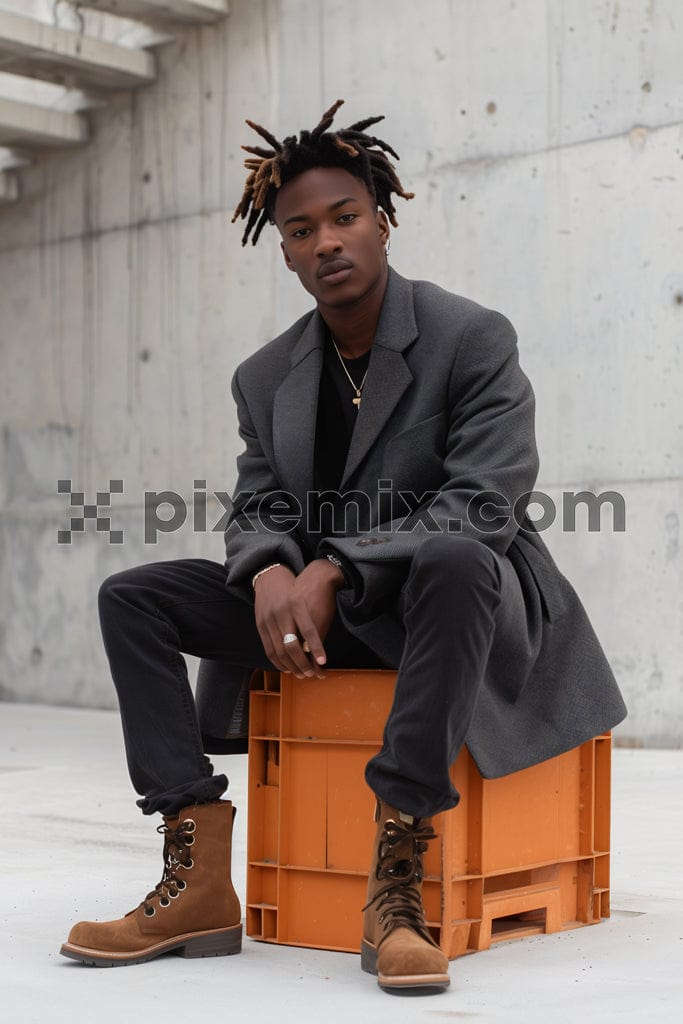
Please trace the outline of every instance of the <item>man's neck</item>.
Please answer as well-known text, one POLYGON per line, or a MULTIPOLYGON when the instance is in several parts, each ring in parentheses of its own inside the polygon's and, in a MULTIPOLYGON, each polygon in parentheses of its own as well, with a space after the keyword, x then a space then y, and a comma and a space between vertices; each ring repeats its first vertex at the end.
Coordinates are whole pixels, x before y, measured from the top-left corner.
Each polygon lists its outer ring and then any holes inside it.
POLYGON ((376 287, 360 301, 352 306, 318 308, 326 323, 341 354, 348 358, 358 358, 370 349, 374 340, 386 289, 388 274, 385 274, 376 287))

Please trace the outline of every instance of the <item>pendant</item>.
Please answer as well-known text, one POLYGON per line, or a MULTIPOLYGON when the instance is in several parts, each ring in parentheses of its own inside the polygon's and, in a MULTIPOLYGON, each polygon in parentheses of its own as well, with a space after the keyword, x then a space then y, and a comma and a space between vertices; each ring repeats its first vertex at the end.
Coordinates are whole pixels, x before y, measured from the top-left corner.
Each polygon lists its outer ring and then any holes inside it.
POLYGON ((359 407, 361 402, 361 398, 359 394, 358 396, 353 398, 352 401, 354 405, 358 408, 359 407))

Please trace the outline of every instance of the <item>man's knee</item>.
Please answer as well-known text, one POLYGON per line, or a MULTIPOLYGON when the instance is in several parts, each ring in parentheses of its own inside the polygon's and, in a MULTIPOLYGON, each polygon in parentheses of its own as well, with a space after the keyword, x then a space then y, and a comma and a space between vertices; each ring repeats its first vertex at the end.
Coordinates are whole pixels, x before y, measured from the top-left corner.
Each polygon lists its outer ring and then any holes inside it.
POLYGON ((108 606, 112 601, 116 601, 131 595, 150 583, 150 571, 154 566, 146 564, 121 570, 106 577, 99 587, 98 596, 98 604, 100 611, 108 606))

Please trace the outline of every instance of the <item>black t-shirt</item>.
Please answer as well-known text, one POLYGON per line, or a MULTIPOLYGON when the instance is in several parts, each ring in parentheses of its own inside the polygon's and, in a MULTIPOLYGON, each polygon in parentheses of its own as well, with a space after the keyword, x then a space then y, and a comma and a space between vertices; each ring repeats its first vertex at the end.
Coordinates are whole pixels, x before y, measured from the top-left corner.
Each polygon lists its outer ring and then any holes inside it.
MULTIPOLYGON (((352 401, 356 394, 345 373, 332 341, 329 337, 326 341, 319 393, 315 446, 315 489, 320 492, 339 489, 353 432, 358 415, 358 407, 352 401)), ((369 365, 371 349, 356 359, 344 359, 344 365, 356 385, 360 386, 369 365)), ((332 534, 332 513, 329 507, 323 506, 323 522, 321 526, 321 536, 332 534)))

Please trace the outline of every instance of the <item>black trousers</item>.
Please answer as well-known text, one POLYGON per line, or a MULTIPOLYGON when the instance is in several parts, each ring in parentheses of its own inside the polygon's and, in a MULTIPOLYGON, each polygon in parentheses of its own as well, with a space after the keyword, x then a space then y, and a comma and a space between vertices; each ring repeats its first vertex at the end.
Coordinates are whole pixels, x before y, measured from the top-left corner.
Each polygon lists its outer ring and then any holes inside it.
MULTIPOLYGON (((181 559, 140 565, 109 576, 99 590, 99 610, 103 639, 119 701, 129 773, 143 812, 173 815, 186 806, 215 799, 228 788, 226 775, 216 775, 202 745, 198 720, 183 653, 255 668, 271 668, 256 628, 252 606, 225 592, 226 567, 206 559, 181 559)), ((496 558, 486 546, 473 539, 433 536, 422 542, 408 569, 404 590, 406 640, 398 671, 393 704, 385 728, 381 751, 366 766, 366 780, 373 791, 391 806, 424 818, 456 805, 460 797, 450 781, 449 769, 465 741, 495 629, 495 614, 500 601, 500 577, 496 558)), ((347 631, 337 614, 325 642, 329 668, 384 666, 374 653, 347 631)))

